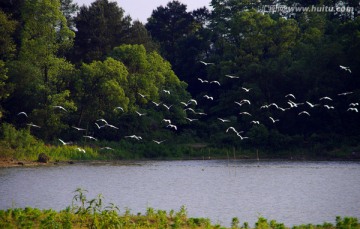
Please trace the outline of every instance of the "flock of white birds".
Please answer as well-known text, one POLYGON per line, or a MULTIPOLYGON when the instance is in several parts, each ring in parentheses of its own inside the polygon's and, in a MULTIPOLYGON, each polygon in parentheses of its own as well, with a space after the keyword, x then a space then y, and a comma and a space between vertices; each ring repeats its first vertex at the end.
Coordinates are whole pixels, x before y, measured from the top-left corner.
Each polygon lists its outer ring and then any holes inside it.
MULTIPOLYGON (((311 116, 311 109, 318 107, 323 107, 329 110, 335 109, 335 107, 329 104, 333 99, 328 96, 321 97, 317 103, 309 102, 311 101, 300 102, 296 102, 296 96, 290 93, 284 96, 287 100, 288 107, 282 107, 275 103, 265 104, 258 109, 268 109, 273 107, 283 112, 285 112, 294 108, 301 108, 297 115, 301 116, 311 116)), ((208 115, 201 111, 196 111, 194 108, 198 105, 198 101, 194 99, 180 102, 183 108, 186 113, 191 112, 192 114, 186 116, 196 116, 195 118, 183 117, 190 122, 198 121, 201 116, 208 115)), ((100 118, 93 124, 99 129, 107 128, 120 129, 104 120, 106 119, 100 118)), ((244 135, 244 131, 237 131, 234 126, 230 126, 224 131, 229 134, 234 133, 240 140, 244 140, 250 138, 244 135)), ((165 124, 164 127, 177 131, 178 127, 173 123, 171 119, 164 119, 161 121, 165 124)), ((346 110, 349 112, 358 112, 359 102, 351 102, 346 110)), ((210 81, 201 78, 197 78, 201 84, 212 84, 221 87, 221 83, 216 80, 210 81)), ((243 99, 239 101, 233 101, 240 107, 253 105, 249 99, 243 99)), ((170 110, 174 105, 167 105, 161 102, 150 101, 157 107, 162 106, 168 110, 170 110)), ((141 136, 134 134, 123 137, 127 139, 144 140, 141 136)), ((274 124, 281 121, 280 118, 268 116, 269 120, 274 124)), ((226 118, 218 117, 217 120, 223 123, 227 123, 231 124, 231 120, 226 118)), ((241 78, 238 76, 228 74, 224 76, 230 79, 228 80, 235 80, 241 78)), ((351 68, 340 65, 339 68, 351 74, 351 68)), ((98 139, 93 136, 87 135, 83 135, 83 138, 95 141, 98 139)), ((346 96, 352 94, 352 91, 349 91, 337 94, 337 96, 346 96)), ((252 117, 252 114, 247 111, 243 111, 237 114, 252 117)), ((64 112, 69 112, 63 107, 59 105, 57 106, 53 106, 54 109, 58 109, 64 112)), ((207 100, 213 101, 214 97, 206 94, 202 97, 207 100)), ((74 126, 71 126, 74 130, 86 132, 86 129, 74 126)), ((58 139, 62 145, 70 145, 74 142, 66 142, 62 139, 58 139)), ((253 125, 260 125, 260 120, 252 120, 249 122, 253 125)), ((240 87, 246 93, 251 93, 252 88, 240 87)), ((153 139, 152 141, 156 144, 161 144, 167 140, 157 140, 153 139)), ((28 123, 28 127, 41 128, 40 126, 32 123, 28 123)), ((213 65, 215 63, 200 61, 204 66, 213 65)), ((142 113, 139 111, 135 111, 139 117, 148 115, 146 113, 142 113)), ((172 91, 163 89, 162 92, 166 94, 170 95, 172 91)), ((117 110, 124 112, 122 107, 119 106, 114 108, 114 111, 117 110)), ((22 111, 17 114, 18 116, 22 115, 28 117, 26 113, 22 111)), ((82 148, 78 147, 77 150, 84 153, 87 152, 82 148)), ((139 96, 143 98, 148 96, 138 92, 139 96)), ((104 150, 113 150, 111 147, 103 147, 104 150)))

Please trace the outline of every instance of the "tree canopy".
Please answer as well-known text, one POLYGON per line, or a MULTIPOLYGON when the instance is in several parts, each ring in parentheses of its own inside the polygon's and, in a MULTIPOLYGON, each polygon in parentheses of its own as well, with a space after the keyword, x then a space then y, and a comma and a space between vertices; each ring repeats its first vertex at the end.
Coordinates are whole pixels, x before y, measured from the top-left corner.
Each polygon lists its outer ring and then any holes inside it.
POLYGON ((357 148, 360 134, 359 108, 360 94, 360 20, 357 14, 358 5, 353 1, 279 1, 211 0, 211 9, 204 7, 188 12, 187 6, 175 0, 154 9, 146 24, 134 20, 115 2, 104 0, 95 0, 91 5, 79 7, 71 0, 21 0, 1 2, 0 21, 0 118, 20 129, 27 129, 30 133, 47 142, 60 137, 74 141, 84 141, 83 134, 76 132, 74 127, 84 129, 87 135, 103 141, 121 141, 141 135, 143 141, 151 142, 153 138, 164 139, 174 143, 205 142, 217 147, 236 147, 246 149, 261 149, 273 152, 298 148, 313 149, 325 151, 334 150, 340 145, 357 148), (288 7, 343 6, 352 7, 350 11, 342 12, 282 11, 276 12, 266 11, 266 6, 282 4, 288 7))

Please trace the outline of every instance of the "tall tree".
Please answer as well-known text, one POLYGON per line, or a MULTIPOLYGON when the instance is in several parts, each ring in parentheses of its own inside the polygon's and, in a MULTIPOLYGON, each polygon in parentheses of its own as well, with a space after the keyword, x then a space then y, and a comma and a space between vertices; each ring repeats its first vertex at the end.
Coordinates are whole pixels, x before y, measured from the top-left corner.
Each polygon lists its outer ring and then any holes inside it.
POLYGON ((74 18, 79 10, 79 7, 77 3, 73 3, 73 0, 60 0, 61 6, 61 11, 66 19, 67 23, 67 25, 71 30, 75 31, 76 29, 74 18))
POLYGON ((0 60, 6 61, 14 58, 14 54, 16 50, 16 46, 15 44, 12 36, 15 31, 16 27, 18 23, 15 21, 10 19, 7 14, 0 10, 0 23, 1 27, 0 28, 0 32, 2 35, 0 38, 0 60))
POLYGON ((152 100, 157 102, 163 94, 162 90, 165 89, 174 90, 174 95, 179 94, 185 95, 184 86, 171 69, 171 65, 155 52, 151 52, 147 53, 143 45, 122 45, 115 48, 111 54, 111 56, 125 64, 129 72, 127 83, 126 93, 130 99, 130 104, 137 107, 148 103, 152 100), (146 98, 138 94, 147 95, 146 98))
POLYGON ((95 122, 98 118, 103 117, 107 114, 113 113, 115 107, 122 107, 126 112, 128 108, 129 100, 125 93, 127 82, 127 78, 128 72, 124 64, 111 58, 108 58, 104 61, 95 61, 89 64, 83 63, 80 69, 80 74, 77 79, 75 95, 79 110, 79 118, 77 124, 79 126, 89 126, 90 122, 95 122))
POLYGON ((151 35, 144 25, 139 21, 134 21, 132 24, 130 30, 129 28, 129 33, 127 41, 128 44, 142 44, 148 52, 159 50, 159 45, 152 39, 151 35))
POLYGON ((154 10, 153 11, 151 16, 148 20, 146 27, 150 32, 154 39, 160 42, 163 56, 167 59, 172 63, 175 63, 176 59, 174 55, 172 54, 176 52, 176 44, 179 39, 191 33, 194 29, 193 22, 194 24, 194 19, 191 14, 187 12, 187 6, 175 0, 176 1, 169 2, 165 7, 161 6, 154 10))
POLYGON ((0 9, 5 13, 10 16, 13 20, 20 21, 21 17, 21 9, 23 5, 24 1, 25 0, 2 0, 4 1, 0 1, 0 9))
POLYGON ((187 12, 187 6, 177 1, 172 1, 167 4, 166 7, 161 6, 154 10, 146 25, 152 36, 161 46, 160 50, 163 57, 167 59, 172 65, 175 72, 179 77, 182 80, 189 82, 191 87, 189 89, 192 93, 196 93, 197 88, 192 86, 198 75, 204 74, 204 71, 198 63, 199 60, 203 60, 210 48, 210 36, 211 32, 206 27, 209 21, 210 12, 206 8, 202 8, 195 10, 192 12, 187 12))
POLYGON ((123 43, 127 40, 128 33, 131 23, 131 18, 128 16, 124 16, 124 10, 118 6, 116 2, 110 2, 107 0, 97 0, 88 7, 84 6, 80 7, 80 11, 75 19, 76 28, 77 30, 75 40, 74 54, 73 61, 78 62, 83 61, 89 63, 94 60, 104 60, 107 54, 115 47, 123 43))
POLYGON ((112 57, 124 63, 128 70, 127 83, 125 92, 130 101, 128 108, 131 114, 130 119, 127 124, 128 129, 151 133, 151 128, 159 130, 162 117, 171 115, 172 119, 175 123, 180 123, 184 122, 184 112, 180 103, 182 101, 187 101, 190 97, 186 90, 187 84, 179 79, 171 68, 171 64, 156 52, 147 52, 143 45, 122 45, 115 48, 111 54, 112 57), (133 111, 146 108, 146 119, 149 121, 142 123, 143 119, 139 120, 138 115, 133 111), (162 103, 172 108, 166 109, 164 105, 156 106, 152 102, 162 103), (156 120, 156 124, 151 124, 151 120, 156 120), (169 91, 169 94, 163 91, 169 91))
POLYGON ((0 34, 2 34, 0 41, 0 119, 2 116, 3 112, 2 101, 8 97, 10 93, 10 86, 7 81, 8 77, 8 69, 5 63, 13 59, 16 50, 16 46, 12 36, 16 28, 17 22, 9 19, 7 15, 2 11, 0 9, 0 34))
POLYGON ((57 57, 58 51, 67 47, 71 46, 74 34, 67 26, 65 18, 60 10, 60 2, 56 0, 46 0, 42 1, 32 0, 26 0, 21 11, 24 24, 22 28, 22 39, 19 56, 18 60, 12 62, 9 67, 10 71, 11 80, 16 86, 14 94, 9 103, 17 103, 18 106, 12 108, 12 113, 19 109, 27 111, 31 116, 31 120, 44 127, 41 133, 45 139, 50 139, 55 133, 59 133, 65 126, 60 120, 65 114, 56 110, 54 106, 62 106, 69 110, 76 110, 75 106, 70 100, 70 93, 66 88, 67 83, 65 77, 73 71, 73 66, 64 59, 57 57))

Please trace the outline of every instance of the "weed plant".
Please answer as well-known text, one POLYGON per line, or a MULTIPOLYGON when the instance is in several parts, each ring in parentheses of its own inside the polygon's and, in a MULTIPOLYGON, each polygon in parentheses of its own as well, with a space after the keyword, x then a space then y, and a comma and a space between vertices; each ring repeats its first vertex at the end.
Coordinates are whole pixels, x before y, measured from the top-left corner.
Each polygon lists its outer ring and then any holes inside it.
POLYGON ((345 152, 357 152, 359 148, 334 149, 330 151, 325 151, 314 145, 309 149, 296 148, 288 150, 278 150, 274 151, 260 147, 256 148, 239 147, 224 145, 217 145, 216 142, 200 147, 186 140, 186 144, 170 139, 161 144, 156 144, 150 139, 139 141, 128 139, 122 139, 118 141, 107 141, 103 140, 88 142, 84 140, 68 145, 64 145, 57 139, 49 143, 45 143, 31 135, 31 128, 18 130, 10 124, 2 123, 0 130, 0 157, 11 158, 19 160, 37 161, 39 153, 44 153, 49 156, 51 161, 88 160, 121 160, 158 159, 219 159, 236 158, 243 159, 245 158, 256 159, 257 151, 260 158, 308 159, 315 158, 346 158, 350 153, 345 152))
MULTIPOLYGON (((220 225, 212 225, 210 220, 205 218, 192 218, 187 216, 186 206, 182 206, 178 212, 172 210, 168 213, 163 210, 158 210, 148 207, 145 214, 131 214, 130 210, 126 209, 125 213, 120 213, 119 207, 111 203, 105 207, 103 197, 100 193, 93 199, 88 199, 86 195, 87 191, 79 187, 75 192, 71 205, 64 210, 58 212, 53 210, 44 210, 28 207, 23 209, 17 208, 4 210, 0 210, 0 228, 62 228, 66 229, 75 228, 206 228, 210 229, 215 228, 227 228, 220 225)), ((326 223, 319 225, 315 225, 309 224, 305 225, 293 226, 292 229, 360 229, 360 225, 357 218, 349 217, 338 217, 336 219, 336 224, 326 223)), ((259 217, 253 228, 256 229, 290 229, 282 223, 279 223, 274 220, 268 220, 262 217, 259 217)), ((251 228, 246 221, 240 226, 240 221, 237 217, 233 217, 231 224, 231 228, 242 228, 246 229, 251 228)))

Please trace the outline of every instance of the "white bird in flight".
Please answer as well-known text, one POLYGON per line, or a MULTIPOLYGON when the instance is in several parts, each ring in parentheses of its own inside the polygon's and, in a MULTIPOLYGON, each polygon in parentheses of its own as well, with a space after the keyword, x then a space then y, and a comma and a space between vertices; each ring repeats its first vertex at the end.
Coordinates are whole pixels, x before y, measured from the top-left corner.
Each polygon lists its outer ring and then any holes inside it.
POLYGON ((242 87, 242 88, 245 92, 249 92, 252 88, 248 88, 242 87))
POLYGON ((273 106, 278 109, 279 109, 279 106, 275 103, 271 103, 271 105, 270 103, 268 107, 273 106))
POLYGON ((162 102, 157 103, 153 101, 152 102, 153 104, 158 107, 161 103, 162 102))
POLYGON ((318 100, 328 100, 332 101, 333 100, 329 97, 325 96, 326 97, 322 97, 318 100))
POLYGON ((196 105, 197 105, 197 101, 194 99, 190 99, 188 102, 188 104, 193 103, 196 105))
POLYGON ((251 104, 249 100, 245 99, 244 99, 239 102, 243 104, 245 103, 248 103, 250 105, 251 104))
POLYGON ((260 124, 260 122, 255 120, 251 121, 250 123, 256 124, 260 124))
POLYGON ((20 112, 16 115, 23 115, 27 117, 29 116, 24 112, 20 112))
POLYGON ((230 120, 226 119, 218 118, 216 118, 222 122, 230 122, 230 120))
POLYGON ((203 97, 209 100, 213 100, 213 97, 206 95, 203 96, 203 97))
POLYGON ((235 128, 231 126, 232 127, 227 128, 226 133, 229 133, 227 132, 231 130, 237 134, 239 134, 243 132, 244 131, 240 131, 240 132, 235 129, 235 128))
POLYGON ((67 112, 67 111, 64 107, 60 106, 53 106, 54 108, 58 108, 63 110, 67 112))
POLYGON ((241 136, 240 133, 237 133, 237 136, 240 137, 241 140, 248 139, 250 137, 241 136))
POLYGON ((212 83, 217 84, 220 86, 221 86, 220 82, 218 81, 211 81, 210 84, 212 83))
POLYGON ((107 127, 105 126, 115 129, 119 129, 119 128, 113 125, 109 124, 106 124, 103 126, 107 127))
POLYGON ((241 115, 245 115, 252 116, 250 113, 246 112, 242 112, 238 113, 241 115))
POLYGON ((186 117, 184 118, 191 122, 199 120, 197 119, 193 119, 186 117))
POLYGON ((97 141, 97 139, 92 136, 84 136, 82 137, 87 138, 97 141))
POLYGON ((63 145, 67 145, 73 143, 71 142, 66 142, 61 139, 58 139, 63 145))
POLYGON ((235 101, 234 103, 239 104, 237 105, 241 106, 246 103, 248 103, 250 106, 251 102, 249 100, 245 99, 244 99, 239 102, 235 101))
POLYGON ((41 127, 32 123, 30 123, 26 125, 37 128, 41 128, 41 127))
POLYGON ((164 119, 161 121, 167 122, 165 123, 171 124, 171 120, 169 119, 164 119))
POLYGON ((167 106, 166 104, 165 104, 162 105, 168 110, 174 105, 167 106))
POLYGON ((85 149, 78 147, 76 149, 81 152, 86 153, 85 149))
POLYGON ((296 103, 290 100, 287 102, 289 104, 291 108, 298 107, 299 105, 303 105, 305 103, 296 103))
POLYGON ((306 101, 307 104, 312 108, 313 108, 320 105, 321 104, 313 104, 308 101, 306 101))
POLYGON ((114 110, 118 110, 116 109, 123 111, 124 113, 124 109, 122 107, 118 106, 119 107, 115 107, 114 110))
POLYGON ((95 121, 95 125, 96 125, 98 129, 100 129, 106 126, 104 125, 107 125, 107 123, 101 126, 97 123, 95 121))
POLYGON ((143 98, 144 98, 148 95, 144 95, 140 93, 137 93, 143 98))
POLYGON ((352 92, 346 92, 338 94, 340 96, 344 96, 354 93, 352 92))
POLYGON ((229 132, 227 131, 232 130, 236 133, 238 133, 235 128, 231 126, 232 127, 227 128, 226 132, 229 132))
POLYGON ((177 126, 172 124, 168 124, 170 125, 167 125, 167 127, 172 128, 176 130, 177 130, 177 126))
POLYGON ((200 78, 197 79, 202 83, 208 83, 209 81, 208 80, 204 80, 200 78))
POLYGON ((280 119, 274 119, 273 117, 269 117, 273 123, 280 121, 278 120, 280 119))
POLYGON ((201 63, 205 65, 205 66, 210 65, 214 65, 214 63, 206 62, 202 61, 198 61, 201 63))
POLYGON ((224 75, 227 77, 233 79, 238 79, 239 77, 238 76, 230 75, 226 74, 228 75, 224 75))
POLYGON ((292 109, 290 108, 283 108, 278 106, 277 109, 278 109, 284 112, 285 111, 289 109, 292 109))
POLYGON ((141 113, 137 111, 135 111, 139 116, 143 116, 147 114, 145 113, 141 113))
POLYGON ((180 102, 180 103, 183 104, 186 108, 189 104, 190 103, 180 102))
POLYGON ((112 148, 107 146, 105 147, 99 148, 102 150, 106 149, 107 150, 115 150, 112 148))
POLYGON ((207 113, 201 112, 195 112, 195 114, 200 115, 207 115, 207 113))
POLYGON ((164 142, 165 141, 167 140, 164 140, 160 141, 154 140, 152 141, 158 144, 160 144, 164 142))
POLYGON ((334 109, 334 106, 330 106, 326 104, 323 106, 328 109, 334 109))
POLYGON ((297 99, 296 98, 293 94, 290 93, 290 94, 285 95, 285 97, 292 97, 293 99, 297 99))
POLYGON ((169 94, 170 96, 170 90, 165 90, 164 88, 163 92, 169 94))
POLYGON ((311 115, 306 111, 302 111, 297 114, 299 115, 305 114, 309 116, 311 115))
POLYGON ((95 121, 101 121, 105 123, 105 124, 109 124, 108 123, 105 119, 102 118, 95 121))
POLYGON ((85 129, 73 126, 71 127, 79 131, 84 131, 85 129))
POLYGON ((185 111, 190 110, 191 111, 195 114, 197 114, 197 112, 192 108, 187 108, 183 110, 185 111))
POLYGON ((141 140, 143 138, 140 136, 135 135, 131 135, 129 136, 125 136, 125 138, 132 138, 137 140, 141 140))
POLYGON ((348 111, 353 111, 358 112, 358 109, 353 107, 351 107, 346 110, 348 111))
POLYGON ((340 68, 344 70, 350 72, 348 73, 352 73, 350 67, 346 67, 346 66, 339 65, 340 68))

